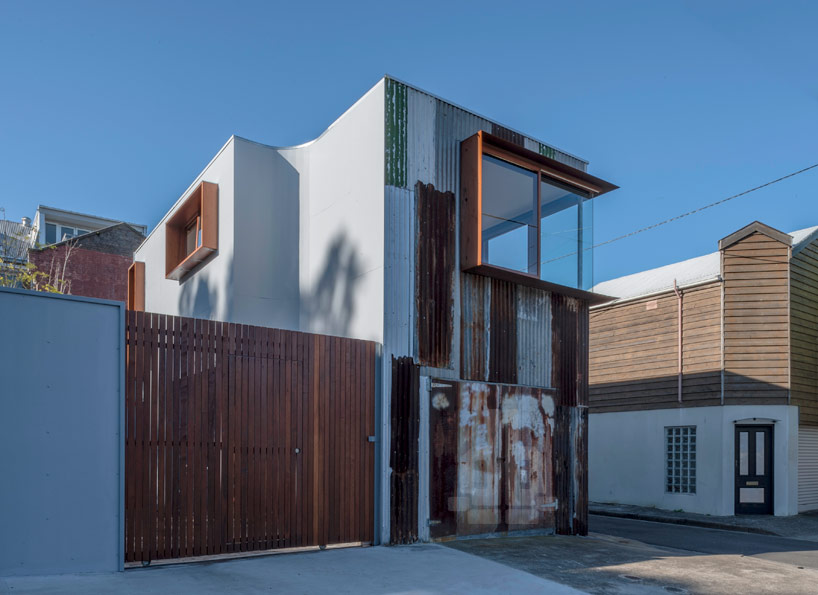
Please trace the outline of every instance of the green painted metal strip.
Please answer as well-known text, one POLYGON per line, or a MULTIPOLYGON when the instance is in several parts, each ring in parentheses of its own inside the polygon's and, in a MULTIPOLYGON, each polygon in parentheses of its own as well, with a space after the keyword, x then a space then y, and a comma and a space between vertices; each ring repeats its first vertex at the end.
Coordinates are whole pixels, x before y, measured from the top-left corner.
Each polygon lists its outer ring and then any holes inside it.
POLYGON ((555 149, 542 143, 539 143, 539 153, 542 155, 552 159, 556 159, 556 153, 555 149))
POLYGON ((407 123, 408 119, 407 106, 407 87, 400 83, 387 79, 386 83, 385 130, 385 184, 403 188, 407 188, 407 123))

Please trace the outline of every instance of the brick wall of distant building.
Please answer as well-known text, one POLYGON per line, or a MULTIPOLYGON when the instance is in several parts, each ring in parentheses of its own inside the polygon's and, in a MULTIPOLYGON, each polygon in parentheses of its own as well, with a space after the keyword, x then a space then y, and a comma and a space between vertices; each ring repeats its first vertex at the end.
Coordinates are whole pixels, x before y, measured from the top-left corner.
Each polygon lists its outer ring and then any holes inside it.
MULTIPOLYGON (((65 278, 70 280, 70 288, 68 293, 74 295, 121 301, 127 301, 127 273, 133 257, 89 250, 79 247, 73 247, 67 261, 65 278)), ((29 260, 41 271, 47 273, 63 266, 67 246, 63 244, 50 248, 30 251, 29 260)))

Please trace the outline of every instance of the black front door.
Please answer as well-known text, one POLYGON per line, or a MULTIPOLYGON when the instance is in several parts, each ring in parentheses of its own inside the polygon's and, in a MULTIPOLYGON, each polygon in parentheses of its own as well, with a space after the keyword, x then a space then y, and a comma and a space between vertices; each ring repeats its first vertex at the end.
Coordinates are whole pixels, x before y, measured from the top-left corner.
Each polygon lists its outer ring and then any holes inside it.
POLYGON ((772 446, 773 430, 772 426, 736 426, 735 431, 735 514, 773 514, 773 471, 772 446))

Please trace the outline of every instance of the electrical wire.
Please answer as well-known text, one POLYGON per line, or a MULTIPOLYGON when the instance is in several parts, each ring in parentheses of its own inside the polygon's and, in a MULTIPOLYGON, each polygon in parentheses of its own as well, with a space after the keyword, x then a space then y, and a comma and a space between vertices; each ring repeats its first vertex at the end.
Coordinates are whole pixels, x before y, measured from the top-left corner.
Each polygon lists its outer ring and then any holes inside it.
MULTIPOLYGON (((656 223, 651 225, 591 246, 582 250, 585 251, 595 249, 636 235, 659 227, 725 203, 732 200, 773 185, 809 171, 818 167, 818 162, 807 167, 749 189, 701 207, 656 223)), ((560 256, 544 262, 542 264, 548 263, 575 255, 579 252, 575 252, 560 256)))

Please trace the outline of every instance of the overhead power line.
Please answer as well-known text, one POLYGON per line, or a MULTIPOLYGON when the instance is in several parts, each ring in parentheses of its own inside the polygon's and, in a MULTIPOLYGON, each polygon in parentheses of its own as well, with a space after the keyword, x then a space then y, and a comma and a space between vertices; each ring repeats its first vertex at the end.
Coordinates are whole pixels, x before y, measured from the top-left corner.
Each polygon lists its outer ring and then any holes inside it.
MULTIPOLYGON (((818 167, 818 162, 807 167, 741 192, 693 210, 670 218, 631 232, 594 245, 582 251, 594 249, 603 246, 628 238, 689 216, 725 203, 732 200, 773 185, 809 171, 818 167)), ((577 252, 573 252, 544 262, 551 262, 577 254, 577 252)))

